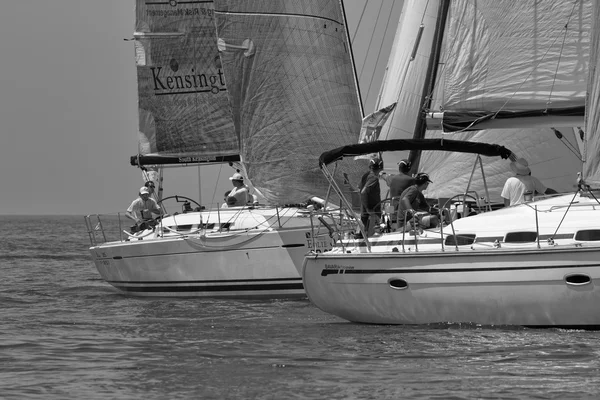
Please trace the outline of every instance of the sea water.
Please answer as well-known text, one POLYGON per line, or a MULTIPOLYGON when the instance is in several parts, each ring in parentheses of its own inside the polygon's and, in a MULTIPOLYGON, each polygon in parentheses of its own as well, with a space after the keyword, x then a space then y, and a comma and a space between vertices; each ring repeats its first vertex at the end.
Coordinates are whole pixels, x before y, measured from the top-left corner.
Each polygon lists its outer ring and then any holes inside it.
POLYGON ((308 300, 232 300, 165 298, 156 299, 125 296, 101 280, 87 253, 89 243, 82 216, 2 216, 0 226, 0 399, 480 399, 590 399, 600 397, 600 332, 459 325, 413 326, 385 326, 354 324, 329 315, 314 307, 308 300))

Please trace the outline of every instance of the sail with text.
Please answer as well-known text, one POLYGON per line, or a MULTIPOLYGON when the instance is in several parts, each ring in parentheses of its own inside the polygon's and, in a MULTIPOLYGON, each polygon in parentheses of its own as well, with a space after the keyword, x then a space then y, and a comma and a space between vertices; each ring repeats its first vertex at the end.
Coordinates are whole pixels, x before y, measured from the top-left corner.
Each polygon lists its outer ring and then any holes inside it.
POLYGON ((161 2, 136 0, 136 13, 135 40, 139 110, 139 155, 132 157, 132 165, 155 164, 172 164, 233 161, 239 160, 240 144, 235 128, 224 75, 217 46, 213 3, 205 1, 161 2))

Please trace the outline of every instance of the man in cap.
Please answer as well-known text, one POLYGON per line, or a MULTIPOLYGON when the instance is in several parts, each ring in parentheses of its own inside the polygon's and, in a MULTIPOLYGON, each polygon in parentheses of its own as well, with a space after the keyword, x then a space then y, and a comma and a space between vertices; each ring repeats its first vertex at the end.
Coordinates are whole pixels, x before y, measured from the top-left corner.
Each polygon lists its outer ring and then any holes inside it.
POLYGON ((248 187, 244 183, 244 177, 240 173, 236 172, 230 179, 234 187, 229 193, 226 198, 228 207, 246 206, 249 200, 249 191, 248 187))
MULTIPOLYGON (((369 171, 363 175, 358 189, 359 189, 361 204, 361 221, 368 236, 373 232, 376 222, 370 224, 370 220, 373 219, 378 221, 381 217, 381 199, 379 177, 380 173, 383 169, 383 162, 380 158, 376 157, 371 159, 369 165, 369 171)), ((357 234, 356 238, 361 238, 362 234, 357 234)))
POLYGON ((154 199, 150 197, 150 189, 146 186, 142 186, 139 191, 139 197, 135 199, 127 209, 125 215, 137 223, 130 229, 134 232, 146 229, 155 225, 152 214, 162 215, 163 212, 154 199))
POLYGON ((401 195, 406 188, 415 184, 415 179, 410 174, 411 164, 409 160, 403 159, 398 164, 399 174, 389 175, 382 175, 389 188, 389 195, 392 200, 392 204, 394 207, 394 211, 391 216, 392 222, 395 222, 400 202, 401 195))
POLYGON ((518 158, 518 159, 510 163, 510 167, 515 174, 515 176, 508 178, 504 185, 501 195, 503 197, 505 206, 511 206, 521 204, 532 199, 534 193, 545 194, 554 194, 558 193, 554 189, 548 188, 538 179, 532 176, 528 163, 524 158, 518 158))
POLYGON ((437 216, 431 214, 431 209, 422 192, 427 189, 429 183, 432 183, 427 173, 419 173, 414 177, 415 184, 410 186, 403 191, 401 195, 400 206, 400 211, 398 219, 398 226, 404 225, 405 221, 405 214, 407 214, 407 221, 414 217, 418 222, 420 227, 425 228, 432 228, 438 226, 439 220, 437 216))

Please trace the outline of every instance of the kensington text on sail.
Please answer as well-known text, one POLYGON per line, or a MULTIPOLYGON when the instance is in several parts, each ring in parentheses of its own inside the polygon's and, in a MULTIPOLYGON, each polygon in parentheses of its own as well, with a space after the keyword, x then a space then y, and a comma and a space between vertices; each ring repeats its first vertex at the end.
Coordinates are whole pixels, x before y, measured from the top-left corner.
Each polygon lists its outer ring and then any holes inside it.
POLYGON ((186 74, 165 76, 161 76, 162 67, 151 67, 155 94, 159 95, 166 94, 179 94, 197 92, 210 92, 217 95, 220 91, 226 90, 224 76, 222 70, 219 68, 217 74, 210 75, 204 74, 194 74, 194 69, 191 70, 192 74, 186 74))

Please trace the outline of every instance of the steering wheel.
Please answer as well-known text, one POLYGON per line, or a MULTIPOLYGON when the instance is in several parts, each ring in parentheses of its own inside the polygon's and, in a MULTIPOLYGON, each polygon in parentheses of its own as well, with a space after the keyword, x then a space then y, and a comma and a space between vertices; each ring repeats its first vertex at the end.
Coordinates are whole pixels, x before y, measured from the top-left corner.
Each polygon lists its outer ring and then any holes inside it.
POLYGON ((476 210, 478 213, 481 212, 478 202, 477 198, 469 194, 458 194, 450 198, 443 204, 442 209, 446 209, 449 205, 455 201, 461 201, 463 204, 467 202, 467 198, 468 199, 472 200, 475 204, 476 210))
MULTIPOLYGON (((172 214, 168 212, 166 208, 163 204, 166 200, 174 199, 178 203, 184 203, 187 201, 192 203, 197 206, 197 208, 201 211, 202 207, 199 203, 192 199, 187 197, 178 195, 173 195, 175 196, 169 196, 158 201, 157 204, 164 210, 165 214, 172 214)), ((184 210, 182 205, 182 213, 190 212, 195 211, 192 209, 188 210, 184 210)))

